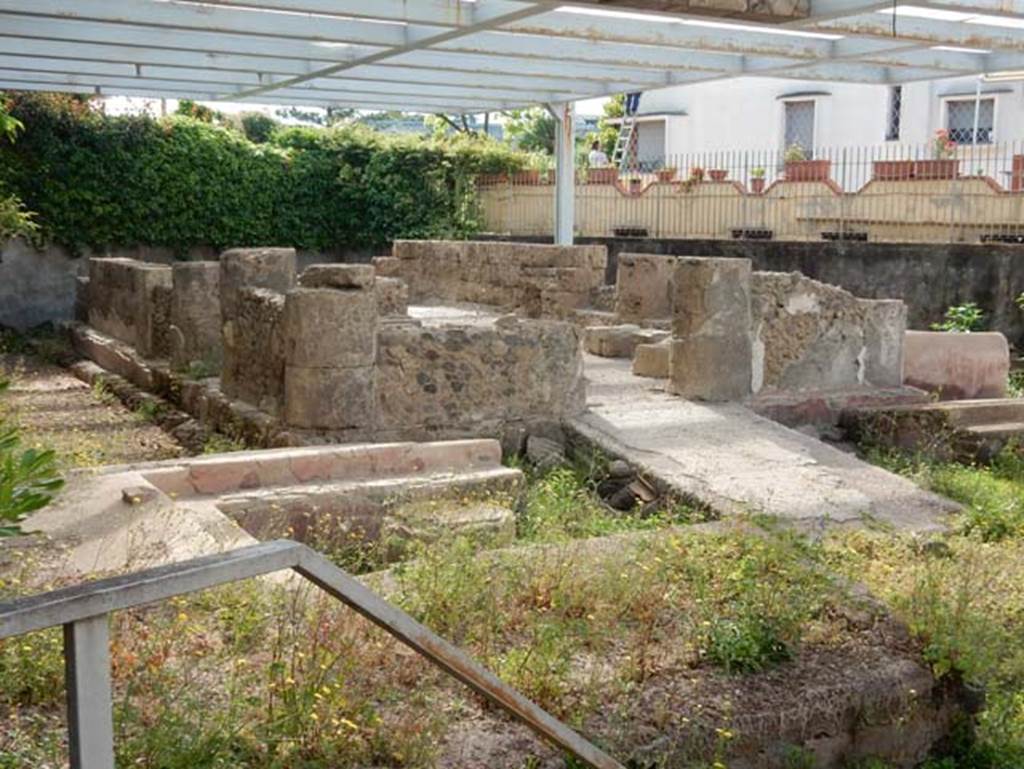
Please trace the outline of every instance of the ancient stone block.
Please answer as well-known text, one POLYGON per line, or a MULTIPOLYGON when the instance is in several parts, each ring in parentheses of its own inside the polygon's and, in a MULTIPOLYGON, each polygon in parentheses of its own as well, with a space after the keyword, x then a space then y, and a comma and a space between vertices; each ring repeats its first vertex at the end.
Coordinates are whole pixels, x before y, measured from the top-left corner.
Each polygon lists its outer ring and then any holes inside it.
POLYGON ((738 400, 750 395, 752 364, 751 357, 750 284, 751 264, 749 260, 737 259, 685 257, 677 260, 673 282, 673 339, 670 357, 671 390, 684 397, 715 401, 738 400))
POLYGON ((372 285, 375 275, 375 271, 373 265, 359 264, 321 264, 312 265, 302 272, 298 280, 299 287, 311 288, 358 289, 366 288, 372 285))
POLYGON ((171 287, 171 268, 164 265, 150 264, 129 259, 94 258, 89 261, 88 322, 93 328, 133 347, 143 356, 153 356, 163 351, 166 334, 166 305, 154 293, 171 287))
POLYGON ((619 255, 616 288, 615 312, 623 322, 641 322, 648 319, 670 318, 672 314, 672 284, 676 257, 646 254, 630 254, 624 253, 619 255))
POLYGON ((667 338, 659 342, 651 344, 640 344, 636 346, 633 357, 632 372, 637 376, 656 378, 668 378, 670 370, 671 339, 667 338))
POLYGON ((944 400, 995 398, 1006 398, 1010 360, 1007 340, 1001 333, 995 332, 966 334, 945 332, 907 331, 905 344, 904 383, 934 393, 944 400))
POLYGON ((371 262, 376 271, 376 275, 380 277, 388 277, 401 278, 401 260, 393 256, 378 256, 372 258, 371 262))
POLYGON ((878 387, 898 387, 902 380, 903 337, 906 320, 906 308, 900 301, 859 299, 845 290, 809 279, 799 273, 758 273, 752 275, 752 296, 754 365, 753 372, 754 390, 771 389, 794 391, 808 389, 825 390, 867 385, 878 387))
POLYGON ((404 281, 397 278, 377 277, 374 284, 377 298, 378 315, 383 316, 405 316, 408 311, 408 289, 404 281))
POLYGON ((348 368, 314 368, 288 365, 285 374, 285 420, 290 426, 311 429, 335 429, 369 427, 373 425, 375 409, 374 369, 370 367, 348 368))
POLYGON ((172 266, 173 283, 171 310, 170 354, 172 366, 181 369, 197 363, 209 369, 211 374, 219 370, 223 355, 221 314, 220 309, 220 266, 216 261, 178 263, 172 266))
POLYGON ((634 324, 622 324, 609 326, 589 326, 584 331, 584 347, 589 353, 603 357, 616 358, 631 358, 637 346, 643 344, 653 344, 668 338, 668 332, 651 329, 644 329, 634 324))
POLYGON ((222 253, 220 258, 221 272, 220 280, 221 308, 223 320, 230 320, 237 312, 236 304, 238 293, 243 287, 265 288, 281 293, 286 292, 294 286, 297 266, 297 258, 294 248, 253 248, 251 249, 231 249, 222 253))
POLYGON ((274 414, 278 413, 283 402, 285 361, 283 323, 285 296, 272 290, 247 287, 241 289, 236 296, 236 313, 234 318, 225 320, 223 327, 223 347, 224 357, 221 375, 221 388, 228 397, 240 400, 274 414))
POLYGON ((395 241, 393 253, 399 264, 387 263, 388 272, 406 280, 413 301, 433 300, 469 302, 494 305, 506 309, 523 308, 530 317, 559 318, 569 317, 577 309, 588 306, 592 297, 603 284, 607 253, 603 246, 561 246, 497 242, 450 241, 395 241))
POLYGON ((380 330, 376 386, 381 429, 406 429, 419 425, 426 430, 451 431, 477 425, 527 419, 558 421, 563 417, 579 413, 584 407, 584 384, 579 339, 576 329, 568 323, 548 321, 518 321, 509 318, 493 326, 458 326, 424 329, 409 325, 387 325, 380 330))
POLYGON ((375 290, 339 290, 320 288, 298 288, 289 292, 285 300, 284 327, 286 359, 289 366, 326 368, 366 366, 373 365, 376 354, 377 312, 375 290))

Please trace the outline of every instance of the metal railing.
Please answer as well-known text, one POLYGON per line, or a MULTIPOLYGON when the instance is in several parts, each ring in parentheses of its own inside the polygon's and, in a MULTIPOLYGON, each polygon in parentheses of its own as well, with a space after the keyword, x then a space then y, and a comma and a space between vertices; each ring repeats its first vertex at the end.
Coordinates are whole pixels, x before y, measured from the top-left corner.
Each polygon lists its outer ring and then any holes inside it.
MULTIPOLYGON (((641 158, 633 172, 621 173, 615 168, 581 169, 577 174, 575 228, 579 236, 730 239, 915 241, 920 242, 1024 242, 1024 140, 972 145, 958 145, 942 152, 934 142, 915 145, 891 143, 862 147, 816 148, 804 151, 802 160, 781 150, 728 150, 641 158)), ((477 192, 483 231, 516 236, 549 236, 553 225, 553 195, 549 173, 527 172, 477 179, 477 192)))
POLYGON ((114 740, 110 670, 108 614, 233 582, 290 569, 310 581, 557 746, 596 769, 624 769, 622 765, 469 658, 463 652, 388 603, 318 553, 301 544, 282 540, 248 547, 28 597, 0 604, 0 639, 63 625, 71 769, 114 769, 114 740))

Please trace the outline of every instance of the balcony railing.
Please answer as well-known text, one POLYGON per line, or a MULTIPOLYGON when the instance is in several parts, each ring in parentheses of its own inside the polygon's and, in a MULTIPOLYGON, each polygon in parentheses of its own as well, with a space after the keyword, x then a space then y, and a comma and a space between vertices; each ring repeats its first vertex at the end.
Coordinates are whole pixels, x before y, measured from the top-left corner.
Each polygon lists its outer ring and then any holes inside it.
MULTIPOLYGON (((581 169, 576 176, 576 234, 593 237, 642 236, 657 238, 737 238, 756 237, 792 240, 850 240, 952 242, 1024 242, 1024 141, 955 146, 948 152, 937 152, 934 141, 918 145, 886 144, 865 147, 817 148, 800 158, 779 150, 744 150, 695 153, 647 159, 629 174, 610 168, 581 169)), ((551 235, 554 201, 550 175, 539 171, 477 179, 477 191, 484 231, 515 236, 551 235)))

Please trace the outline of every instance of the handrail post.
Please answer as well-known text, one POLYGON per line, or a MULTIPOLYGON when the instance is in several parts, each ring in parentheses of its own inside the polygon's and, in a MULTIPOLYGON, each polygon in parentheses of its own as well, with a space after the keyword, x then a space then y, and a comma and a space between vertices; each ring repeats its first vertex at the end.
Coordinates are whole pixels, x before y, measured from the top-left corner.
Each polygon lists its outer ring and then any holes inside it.
POLYGON ((114 769, 113 726, 110 672, 108 615, 104 614, 64 624, 64 640, 70 760, 71 769, 114 769))

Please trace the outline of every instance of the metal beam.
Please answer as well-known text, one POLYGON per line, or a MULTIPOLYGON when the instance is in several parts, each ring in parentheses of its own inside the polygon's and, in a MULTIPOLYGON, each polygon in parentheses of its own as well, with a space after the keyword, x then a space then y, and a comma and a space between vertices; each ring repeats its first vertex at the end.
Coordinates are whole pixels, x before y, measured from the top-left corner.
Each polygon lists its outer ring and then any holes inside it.
POLYGON ((574 238, 575 210, 575 114, 572 102, 546 104, 546 108, 556 121, 555 152, 555 217, 554 242, 558 245, 572 245, 574 238))
POLYGON ((964 21, 948 21, 918 17, 897 13, 894 19, 892 14, 873 13, 865 15, 839 19, 815 25, 813 29, 847 35, 893 40, 915 41, 936 46, 950 46, 982 50, 1024 51, 1024 28, 1019 29, 976 24, 964 21))
POLYGON ((493 12, 486 4, 488 0, 480 0, 480 6, 475 10, 472 25, 443 31, 439 33, 406 27, 405 42, 388 50, 362 55, 352 62, 334 65, 323 69, 314 74, 294 77, 282 84, 271 88, 264 87, 248 91, 245 96, 255 96, 277 88, 295 85, 320 76, 332 75, 360 64, 370 64, 379 62, 404 52, 412 51, 430 47, 542 13, 551 7, 545 3, 535 3, 510 11, 499 5, 493 12))

